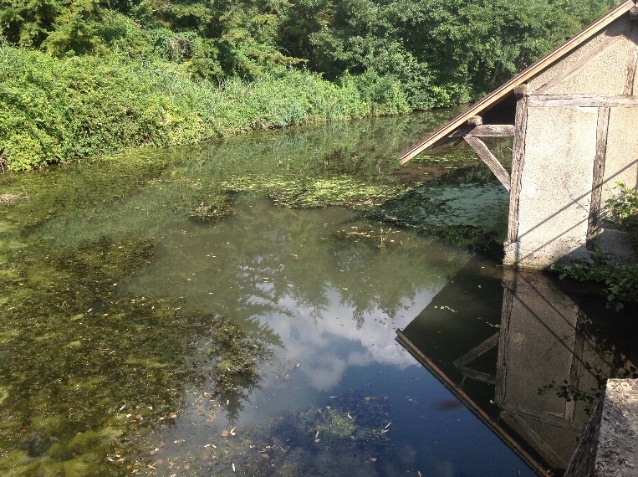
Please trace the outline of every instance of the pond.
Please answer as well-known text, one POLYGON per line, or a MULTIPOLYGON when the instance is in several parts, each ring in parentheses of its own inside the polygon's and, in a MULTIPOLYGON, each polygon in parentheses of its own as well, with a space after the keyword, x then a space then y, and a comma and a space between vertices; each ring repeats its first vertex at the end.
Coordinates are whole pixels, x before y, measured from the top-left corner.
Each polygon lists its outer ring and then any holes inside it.
MULTIPOLYGON (((466 148, 448 149, 399 170, 397 154, 454 112, 440 111, 411 116, 251 134, 192 148, 142 152, 26 174, 0 174, 3 200, 0 204, 0 473, 9 476, 103 476, 320 475, 437 476, 532 475, 564 468, 606 376, 630 376, 636 372, 628 332, 613 334, 596 320, 606 309, 539 274, 504 274, 497 259, 507 222, 508 194, 466 148)), ((507 158, 508 143, 494 147, 507 158)))

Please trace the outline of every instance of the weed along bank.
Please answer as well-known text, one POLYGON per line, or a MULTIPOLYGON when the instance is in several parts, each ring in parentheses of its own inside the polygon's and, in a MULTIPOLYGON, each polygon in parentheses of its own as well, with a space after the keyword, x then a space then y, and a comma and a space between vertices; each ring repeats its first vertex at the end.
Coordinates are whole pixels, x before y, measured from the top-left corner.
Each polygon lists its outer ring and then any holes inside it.
POLYGON ((401 157, 402 164, 426 150, 457 141, 466 141, 490 168, 510 194, 508 235, 505 244, 505 265, 521 268, 543 269, 556 262, 585 260, 598 248, 618 258, 631 255, 626 235, 604 220, 605 202, 619 192, 616 184, 620 181, 634 190, 638 185, 638 136, 633 132, 638 121, 637 71, 638 59, 638 8, 634 0, 628 0, 619 5, 404 153, 401 157), (483 138, 513 137, 512 167, 508 171, 490 150, 483 138))

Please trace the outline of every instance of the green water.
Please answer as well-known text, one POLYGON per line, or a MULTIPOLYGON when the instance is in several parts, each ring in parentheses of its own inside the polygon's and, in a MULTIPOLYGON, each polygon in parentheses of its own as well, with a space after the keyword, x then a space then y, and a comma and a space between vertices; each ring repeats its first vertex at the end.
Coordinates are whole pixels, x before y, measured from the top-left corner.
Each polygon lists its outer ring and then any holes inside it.
POLYGON ((529 475, 530 469, 436 381, 395 341, 396 329, 406 327, 478 250, 493 250, 505 234, 508 195, 466 148, 449 150, 399 170, 396 158, 411 142, 430 131, 452 111, 424 115, 249 135, 188 149, 141 152, 31 173, 0 175, 4 199, 0 204, 0 469, 2 476, 246 475, 515 475, 529 475))

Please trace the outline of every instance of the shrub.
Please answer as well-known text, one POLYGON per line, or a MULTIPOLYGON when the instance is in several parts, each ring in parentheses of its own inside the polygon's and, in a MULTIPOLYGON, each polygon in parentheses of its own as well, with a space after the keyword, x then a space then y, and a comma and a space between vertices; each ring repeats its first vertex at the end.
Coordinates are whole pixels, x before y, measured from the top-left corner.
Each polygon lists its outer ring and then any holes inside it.
POLYGON ((160 60, 140 61, 115 55, 54 58, 44 53, 0 45, 0 110, 0 147, 10 170, 25 170, 76 158, 114 153, 125 148, 147 146, 168 146, 191 143, 253 129, 272 128, 381 114, 393 114, 407 111, 407 105, 397 86, 386 78, 372 78, 363 83, 352 80, 339 85, 323 80, 320 75, 284 67, 273 67, 251 83, 233 77, 220 84, 191 78, 186 66, 160 60), (367 84, 373 88, 367 94, 367 84))
POLYGON ((620 225, 623 229, 629 233, 631 242, 635 252, 638 252, 638 190, 630 188, 621 182, 618 182, 619 195, 606 201, 606 204, 609 218, 620 225))

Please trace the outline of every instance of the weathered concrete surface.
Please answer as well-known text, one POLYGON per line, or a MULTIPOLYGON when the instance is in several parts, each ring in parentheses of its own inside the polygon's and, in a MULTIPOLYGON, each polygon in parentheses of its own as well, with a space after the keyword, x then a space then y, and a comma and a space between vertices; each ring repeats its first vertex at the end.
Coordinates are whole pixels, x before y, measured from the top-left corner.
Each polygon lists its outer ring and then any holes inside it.
POLYGON ((534 93, 541 91, 547 85, 555 82, 557 78, 565 77, 570 71, 576 67, 583 57, 595 54, 596 50, 603 44, 607 42, 612 38, 617 38, 628 33, 632 27, 631 23, 627 17, 622 17, 610 25, 599 34, 595 36, 575 51, 528 82, 529 92, 534 93))
POLYGON ((519 218, 518 239, 510 248, 506 248, 505 265, 517 265, 527 268, 546 268, 568 255, 572 259, 586 260, 589 256, 586 245, 593 176, 593 164, 595 155, 598 108, 560 107, 530 107, 528 111, 527 132, 525 139, 525 160, 522 176, 518 218, 519 218))
POLYGON ((602 477, 619 477, 638 476, 638 379, 630 380, 614 379, 608 381, 604 400, 593 476, 602 477))
POLYGON ((529 98, 518 103, 517 141, 522 138, 524 146, 515 158, 520 166, 520 190, 511 202, 509 240, 505 245, 505 265, 521 268, 542 269, 559 262, 591 261, 591 250, 598 248, 620 259, 630 259, 632 255, 626 245, 627 240, 615 231, 601 233, 601 221, 605 216, 606 201, 618 195, 617 181, 622 181, 632 189, 638 186, 638 136, 630 133, 638 119, 638 107, 630 101, 636 91, 633 79, 637 51, 638 23, 630 21, 629 15, 624 15, 528 81, 525 95, 529 98), (626 103, 613 102, 626 97, 626 103))
POLYGON ((606 254, 621 262, 625 262, 629 259, 635 261, 636 257, 627 232, 613 229, 603 229, 596 241, 601 250, 604 250, 606 254))
POLYGON ((571 74, 567 74, 558 84, 542 90, 542 94, 581 94, 622 95, 624 90, 626 71, 626 65, 629 59, 630 48, 633 44, 627 38, 620 36, 616 42, 612 42, 609 46, 591 57, 587 62, 571 74))
POLYGON ((638 476, 638 379, 610 379, 607 383, 605 395, 599 404, 583 434, 578 447, 564 477, 629 477, 638 476))
POLYGON ((499 340, 499 355, 495 401, 502 410, 499 418, 524 439, 547 464, 556 469, 566 469, 582 429, 588 421, 589 400, 584 399, 572 400, 571 394, 585 395, 598 387, 597 376, 581 364, 585 363, 606 373, 610 359, 593 346, 579 331, 582 314, 579 306, 543 274, 505 270, 503 281, 505 291, 499 340))
POLYGON ((597 443, 600 428, 603 403, 603 399, 600 399, 580 437, 578 445, 574 453, 563 477, 588 477, 592 474, 595 462, 597 443))
POLYGON ((638 109, 632 108, 612 108, 609 123, 602 195, 603 205, 610 198, 618 196, 617 182, 621 181, 627 186, 635 189, 638 185, 638 136, 628 132, 631 125, 638 124, 638 109))

